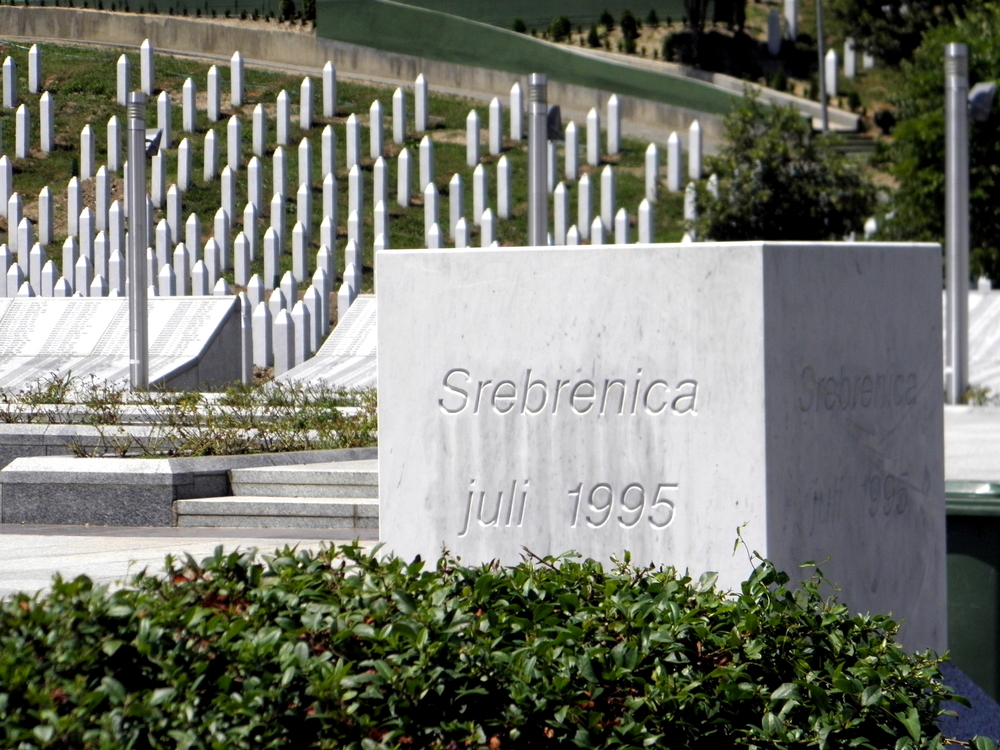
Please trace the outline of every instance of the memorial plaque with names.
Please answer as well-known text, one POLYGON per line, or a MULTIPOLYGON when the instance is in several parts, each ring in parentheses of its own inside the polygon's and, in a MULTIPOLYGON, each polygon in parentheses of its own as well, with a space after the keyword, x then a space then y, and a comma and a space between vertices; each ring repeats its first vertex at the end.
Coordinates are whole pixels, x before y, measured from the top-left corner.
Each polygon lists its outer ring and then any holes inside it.
POLYGON ((718 570, 722 586, 735 588, 751 569, 746 551, 732 552, 738 526, 746 543, 795 577, 804 561, 817 560, 855 611, 888 612, 905 622, 901 637, 907 648, 946 648, 940 273, 938 245, 741 243, 395 251, 380 254, 377 268, 380 501, 380 535, 393 553, 434 559, 445 547, 469 562, 518 562, 526 547, 539 556, 573 551, 604 561, 629 550, 638 564, 666 564, 693 571, 718 570))
POLYGON ((314 357, 284 373, 276 379, 282 381, 322 382, 333 387, 352 389, 374 388, 376 381, 376 297, 372 295, 359 295, 314 357))

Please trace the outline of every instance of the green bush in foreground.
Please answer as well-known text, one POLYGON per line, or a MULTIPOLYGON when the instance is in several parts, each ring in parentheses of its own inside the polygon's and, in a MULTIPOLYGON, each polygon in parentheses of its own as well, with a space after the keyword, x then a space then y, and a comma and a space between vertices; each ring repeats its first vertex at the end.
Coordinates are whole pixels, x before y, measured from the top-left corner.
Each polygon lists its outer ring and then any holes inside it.
POLYGON ((354 546, 309 553, 286 549, 264 563, 239 553, 167 564, 166 576, 139 575, 129 588, 110 593, 82 577, 72 582, 56 579, 49 595, 16 597, 0 606, 0 737, 4 748, 357 748, 726 747, 937 748, 944 742, 933 725, 951 691, 939 682, 938 658, 930 653, 908 656, 892 641, 897 625, 886 617, 850 617, 845 607, 820 598, 818 577, 790 590, 787 576, 763 561, 735 595, 718 592, 711 573, 696 581, 671 569, 641 569, 623 561, 608 571, 597 562, 549 558, 512 567, 468 567, 447 556, 428 569, 422 563, 373 557, 354 546))

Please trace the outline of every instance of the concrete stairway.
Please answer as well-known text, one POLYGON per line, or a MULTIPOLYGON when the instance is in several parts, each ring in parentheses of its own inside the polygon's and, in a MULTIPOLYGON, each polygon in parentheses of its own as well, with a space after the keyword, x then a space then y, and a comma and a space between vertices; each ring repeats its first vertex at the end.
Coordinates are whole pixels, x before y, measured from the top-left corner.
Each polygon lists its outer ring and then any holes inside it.
POLYGON ((378 529, 378 480, 377 459, 366 460, 241 469, 233 469, 230 474, 233 496, 182 500, 175 501, 178 527, 322 528, 341 529, 378 529))

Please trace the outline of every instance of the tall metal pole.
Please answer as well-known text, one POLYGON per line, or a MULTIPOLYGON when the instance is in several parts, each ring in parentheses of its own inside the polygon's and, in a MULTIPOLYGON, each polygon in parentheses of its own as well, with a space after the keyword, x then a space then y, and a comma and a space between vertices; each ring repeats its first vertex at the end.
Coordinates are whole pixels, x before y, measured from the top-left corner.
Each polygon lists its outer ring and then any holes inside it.
POLYGON ((968 385, 968 302, 969 280, 969 137, 968 114, 968 49, 965 44, 949 43, 945 49, 946 167, 946 206, 945 229, 946 255, 946 363, 949 373, 946 384, 947 403, 959 404, 968 385))
POLYGON ((528 241, 530 246, 538 247, 547 245, 548 223, 547 156, 548 115, 547 94, 547 76, 543 74, 530 74, 528 85, 528 213, 528 241))
POLYGON ((148 360, 147 287, 145 256, 148 233, 146 201, 146 148, 145 143, 147 94, 140 92, 130 92, 127 103, 128 153, 128 190, 126 196, 126 211, 129 222, 127 249, 127 264, 129 299, 130 384, 133 390, 149 388, 148 360))
POLYGON ((819 71, 819 97, 821 105, 821 128, 823 133, 828 132, 829 125, 828 114, 828 106, 826 92, 826 71, 822 0, 816 0, 817 32, 817 40, 819 71))

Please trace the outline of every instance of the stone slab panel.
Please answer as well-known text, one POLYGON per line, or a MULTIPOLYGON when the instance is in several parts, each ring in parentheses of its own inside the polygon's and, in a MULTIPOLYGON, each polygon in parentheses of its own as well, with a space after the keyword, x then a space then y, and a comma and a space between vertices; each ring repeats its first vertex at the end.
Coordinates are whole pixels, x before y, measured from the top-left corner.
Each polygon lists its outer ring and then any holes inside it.
POLYGON ((721 585, 734 588, 751 570, 746 551, 732 552, 738 529, 749 550, 757 550, 794 575, 807 560, 825 561, 823 571, 856 611, 889 612, 906 621, 902 639, 909 648, 946 647, 940 295, 940 249, 936 245, 701 243, 686 245, 380 252, 377 262, 381 537, 399 555, 434 557, 443 545, 469 562, 517 562, 526 547, 540 555, 575 551, 604 561, 629 549, 635 561, 719 572, 721 585))

